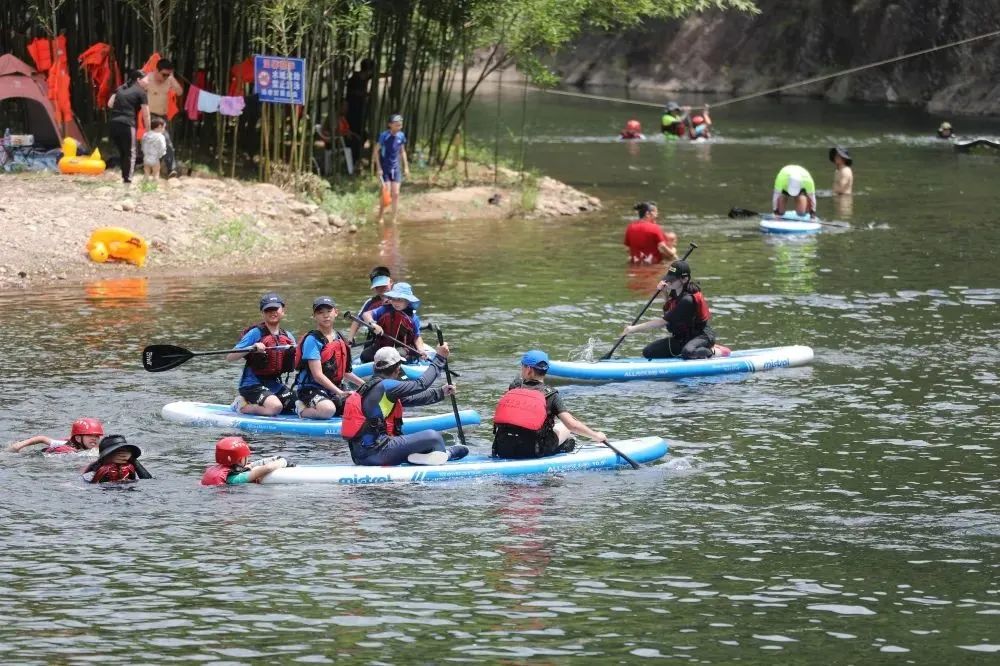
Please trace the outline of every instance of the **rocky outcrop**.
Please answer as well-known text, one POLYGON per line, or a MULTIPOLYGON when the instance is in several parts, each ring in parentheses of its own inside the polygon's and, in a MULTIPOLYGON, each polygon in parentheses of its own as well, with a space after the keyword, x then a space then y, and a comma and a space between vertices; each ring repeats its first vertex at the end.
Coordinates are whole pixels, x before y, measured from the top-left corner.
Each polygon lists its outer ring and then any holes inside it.
MULTIPOLYGON (((723 93, 736 97, 994 31, 1000 30, 1000 5, 994 0, 757 0, 761 13, 755 16, 733 12, 711 12, 672 22, 651 22, 638 29, 612 34, 587 34, 551 63, 568 84, 576 85, 626 85, 632 88, 723 93)), ((820 96, 835 100, 905 103, 927 107, 928 111, 979 114, 1000 114, 1000 40, 998 36, 788 91, 782 94, 820 96)))

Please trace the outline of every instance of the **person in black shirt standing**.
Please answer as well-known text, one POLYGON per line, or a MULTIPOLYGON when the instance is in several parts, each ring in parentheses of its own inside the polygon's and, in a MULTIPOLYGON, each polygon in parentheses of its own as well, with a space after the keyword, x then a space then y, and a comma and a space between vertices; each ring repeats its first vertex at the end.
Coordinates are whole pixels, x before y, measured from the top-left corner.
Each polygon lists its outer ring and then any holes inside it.
POLYGON ((137 154, 137 141, 136 136, 137 114, 142 113, 146 128, 151 127, 147 95, 145 90, 144 73, 138 70, 132 70, 127 75, 125 84, 118 88, 109 100, 108 106, 111 111, 109 123, 109 135, 112 142, 116 147, 120 157, 123 183, 130 184, 134 173, 137 154))

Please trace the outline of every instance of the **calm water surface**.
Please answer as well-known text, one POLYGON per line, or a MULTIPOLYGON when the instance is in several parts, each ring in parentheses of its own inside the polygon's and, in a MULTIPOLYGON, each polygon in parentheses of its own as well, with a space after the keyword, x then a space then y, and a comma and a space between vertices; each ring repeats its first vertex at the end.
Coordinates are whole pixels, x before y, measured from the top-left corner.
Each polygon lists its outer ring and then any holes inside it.
MULTIPOLYGON (((1000 465, 997 458, 1000 351, 997 187, 1000 159, 960 155, 924 137, 941 120, 897 109, 763 102, 718 111, 719 142, 711 145, 617 144, 611 137, 631 114, 652 129, 656 114, 613 105, 530 97, 527 163, 603 198, 603 213, 572 220, 436 223, 363 230, 326 265, 273 278, 119 280, 0 295, 6 319, 0 424, 8 441, 39 433, 62 436, 75 416, 93 415, 141 445, 154 479, 129 490, 86 487, 75 473, 86 460, 0 453, 0 660, 4 663, 427 663, 452 662, 627 663, 666 658, 701 663, 996 663, 1000 649, 1000 465), (813 366, 744 377, 562 388, 575 415, 618 438, 658 433, 672 442, 664 462, 640 470, 523 480, 363 488, 267 486, 212 491, 196 485, 219 432, 173 426, 158 417, 163 404, 180 398, 230 402, 239 371, 216 358, 196 359, 167 374, 143 373, 138 352, 149 342, 170 342, 196 349, 225 349, 254 318, 259 293, 277 288, 290 302, 289 328, 306 331, 311 298, 329 292, 345 307, 358 307, 370 265, 384 262, 415 285, 426 318, 444 326, 462 373, 461 404, 489 415, 525 348, 544 347, 555 359, 599 356, 650 295, 661 269, 629 270, 620 242, 631 204, 646 197, 659 201, 663 222, 700 246, 691 259, 712 306, 721 341, 733 347, 809 344, 817 351, 813 366), (761 237, 751 222, 726 219, 729 207, 766 208, 775 171, 790 161, 805 165, 826 188, 832 172, 825 153, 834 140, 852 147, 858 192, 849 204, 820 198, 821 216, 850 223, 852 229, 794 241, 761 237)), ((301 464, 347 461, 344 442, 256 436, 251 443, 260 454, 283 453, 301 464)), ((519 132, 520 99, 505 103, 503 122, 519 132)), ((493 132, 488 98, 477 121, 480 134, 493 132)), ((475 446, 488 447, 488 427, 469 431, 475 446)), ((984 121, 967 120, 969 131, 1000 133, 984 121)), ((502 151, 517 156, 519 143, 505 139, 502 151)), ((623 345, 633 355, 649 337, 623 345)))

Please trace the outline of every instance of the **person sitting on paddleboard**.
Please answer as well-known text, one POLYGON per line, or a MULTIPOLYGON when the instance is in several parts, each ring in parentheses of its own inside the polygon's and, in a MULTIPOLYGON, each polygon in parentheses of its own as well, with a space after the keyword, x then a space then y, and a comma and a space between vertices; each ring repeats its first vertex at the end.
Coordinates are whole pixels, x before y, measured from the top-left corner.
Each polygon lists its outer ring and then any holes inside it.
POLYGON ((141 455, 140 447, 128 443, 123 435, 109 435, 100 440, 98 460, 85 467, 83 475, 85 480, 90 483, 131 482, 141 479, 152 479, 151 475, 138 460, 141 455))
POLYGON ((576 440, 570 437, 571 433, 583 435, 601 443, 608 438, 603 432, 595 431, 574 417, 566 408, 557 390, 544 384, 544 380, 549 368, 549 357, 544 351, 530 350, 521 357, 520 378, 511 383, 508 390, 499 400, 494 417, 494 439, 492 453, 493 457, 518 459, 537 458, 574 451, 576 440))
MULTIPOLYGON (((424 345, 420 332, 421 323, 416 311, 421 301, 415 296, 409 283, 401 282, 395 284, 392 289, 383 294, 388 303, 362 314, 362 319, 372 325, 375 335, 375 341, 364 349, 360 356, 363 363, 371 362, 378 350, 387 347, 396 347, 398 343, 385 336, 390 336, 399 342, 417 349, 423 349, 424 345)), ((410 350, 406 350, 410 360, 415 360, 419 357, 410 350)))
POLYGON ((832 189, 834 195, 848 195, 852 193, 853 183, 853 172, 851 168, 853 161, 847 149, 840 146, 836 146, 829 149, 829 160, 835 164, 835 171, 832 189))
MULTIPOLYGON (((387 305, 388 301, 383 295, 392 288, 392 282, 390 269, 384 266, 375 266, 369 274, 370 286, 373 295, 365 300, 358 312, 358 316, 383 305, 387 305)), ((352 321, 348 336, 348 343, 353 345, 360 325, 357 321, 352 321)), ((375 338, 369 330, 366 340, 366 344, 375 338)))
POLYGON ((627 121, 624 129, 620 133, 620 140, 643 140, 646 138, 642 131, 640 121, 633 119, 627 121))
POLYGON ((778 172, 774 185, 772 200, 772 208, 775 215, 782 216, 788 210, 790 200, 796 213, 801 216, 809 215, 816 218, 816 191, 815 184, 811 175, 805 168, 797 165, 787 165, 778 172))
POLYGON ((431 387, 443 369, 450 352, 446 343, 437 347, 435 359, 418 380, 405 380, 401 366, 404 360, 392 346, 379 349, 374 358, 374 375, 346 400, 341 430, 342 436, 348 441, 353 462, 358 465, 397 465, 408 461, 414 464, 435 465, 462 458, 469 452, 463 444, 446 447, 441 433, 435 430, 426 430, 406 435, 402 434, 403 407, 434 404, 455 393, 455 386, 449 384, 439 388, 431 387))
POLYGON ((216 464, 209 467, 202 476, 201 485, 209 486, 230 485, 239 485, 251 483, 260 483, 260 480, 274 471, 288 466, 287 460, 281 456, 250 463, 249 459, 251 451, 246 441, 241 436, 226 436, 216 442, 215 453, 216 464))
POLYGON ((676 251, 677 236, 672 232, 664 232, 657 222, 658 218, 658 210, 655 202, 646 201, 638 203, 634 208, 640 218, 627 226, 624 238, 624 245, 628 247, 631 264, 644 264, 659 263, 665 260, 673 260, 677 258, 676 251))
POLYGON ((687 130, 688 114, 691 107, 680 107, 674 100, 666 104, 663 115, 661 117, 661 130, 667 140, 676 140, 687 135, 687 130))
POLYGON ((296 412, 301 418, 314 419, 328 419, 343 412, 343 404, 348 394, 343 385, 344 379, 360 386, 364 382, 352 372, 350 347, 333 327, 333 323, 338 313, 334 300, 328 296, 320 296, 313 301, 313 316, 316 328, 303 336, 295 351, 295 366, 298 372, 293 388, 298 396, 295 405, 296 412))
POLYGON ((937 131, 937 137, 941 139, 953 139, 953 130, 952 125, 946 121, 942 122, 937 131))
POLYGON ((637 332, 666 327, 672 336, 651 343, 643 349, 643 356, 648 359, 683 357, 685 359, 702 359, 709 358, 716 354, 728 355, 729 350, 723 347, 715 348, 715 332, 709 325, 710 311, 697 282, 692 282, 690 268, 686 261, 679 260, 671 264, 666 279, 657 285, 665 294, 665 301, 661 318, 624 328, 622 335, 626 336, 637 332))
POLYGON ((706 104, 701 114, 697 114, 691 117, 688 129, 688 138, 693 141, 700 139, 711 139, 711 133, 712 121, 709 114, 709 108, 706 104))
POLYGON ((231 406, 234 412, 272 417, 294 407, 294 394, 282 380, 281 375, 293 372, 296 340, 293 335, 279 326, 285 314, 285 302, 277 293, 269 292, 262 297, 259 304, 263 317, 263 321, 245 329, 235 348, 252 348, 252 352, 236 352, 226 355, 226 360, 232 362, 245 361, 238 389, 239 394, 231 406), (285 349, 272 349, 281 346, 285 349))
POLYGON ((93 449, 98 446, 99 440, 104 434, 103 424, 97 419, 85 417, 78 419, 72 423, 70 436, 68 440, 53 439, 43 435, 37 435, 11 444, 6 450, 17 453, 31 446, 43 444, 47 447, 41 451, 45 455, 57 454, 76 453, 93 449))

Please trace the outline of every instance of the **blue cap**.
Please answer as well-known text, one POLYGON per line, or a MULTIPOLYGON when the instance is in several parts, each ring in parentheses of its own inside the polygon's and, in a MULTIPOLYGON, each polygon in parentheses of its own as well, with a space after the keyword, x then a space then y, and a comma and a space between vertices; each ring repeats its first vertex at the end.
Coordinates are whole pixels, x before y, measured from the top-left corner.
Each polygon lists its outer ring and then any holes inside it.
POLYGON ((549 369, 549 357, 544 351, 538 350, 530 350, 523 355, 521 359, 521 365, 533 368, 545 372, 549 369))
POLYGON ((415 309, 420 306, 420 300, 414 294, 411 285, 405 282, 400 282, 395 284, 391 290, 384 293, 383 296, 389 299, 404 299, 410 302, 415 309))
POLYGON ((313 312, 322 307, 336 308, 336 303, 331 297, 327 296, 321 296, 314 299, 313 304, 313 312))
POLYGON ((381 287, 388 286, 391 281, 389 276, 382 275, 378 275, 373 277, 371 281, 371 288, 381 287))
POLYGON ((259 309, 262 311, 276 307, 285 307, 285 302, 276 292, 269 292, 262 296, 259 303, 259 309))

